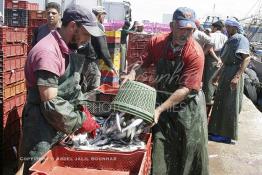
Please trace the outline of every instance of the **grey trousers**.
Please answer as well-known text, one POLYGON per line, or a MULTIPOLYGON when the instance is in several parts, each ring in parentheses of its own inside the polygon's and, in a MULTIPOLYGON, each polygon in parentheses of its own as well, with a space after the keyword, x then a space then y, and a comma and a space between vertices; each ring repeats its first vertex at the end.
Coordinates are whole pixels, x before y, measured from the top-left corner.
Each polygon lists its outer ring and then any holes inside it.
POLYGON ((85 93, 98 87, 99 86, 100 86, 101 73, 97 64, 95 61, 91 61, 93 62, 90 62, 84 66, 83 71, 81 83, 80 82, 82 92, 85 93))

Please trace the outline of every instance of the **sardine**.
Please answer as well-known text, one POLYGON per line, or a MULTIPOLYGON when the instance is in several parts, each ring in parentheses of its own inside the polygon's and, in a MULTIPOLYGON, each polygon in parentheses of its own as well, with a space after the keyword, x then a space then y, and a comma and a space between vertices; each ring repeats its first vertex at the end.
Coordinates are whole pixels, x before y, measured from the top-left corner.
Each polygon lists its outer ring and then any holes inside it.
POLYGON ((121 132, 122 128, 121 127, 121 119, 124 115, 126 113, 119 113, 121 114, 117 113, 116 114, 116 122, 118 130, 121 132))
POLYGON ((94 145, 99 147, 109 144, 109 143, 111 140, 111 139, 107 137, 108 138, 104 138, 95 143, 94 144, 94 145))
POLYGON ((141 124, 143 121, 142 119, 137 119, 134 121, 129 125, 123 129, 122 128, 122 132, 126 132, 125 131, 135 127, 141 124))
POLYGON ((89 142, 92 146, 94 144, 101 140, 105 139, 106 136, 104 135, 100 135, 98 136, 94 139, 89 142))

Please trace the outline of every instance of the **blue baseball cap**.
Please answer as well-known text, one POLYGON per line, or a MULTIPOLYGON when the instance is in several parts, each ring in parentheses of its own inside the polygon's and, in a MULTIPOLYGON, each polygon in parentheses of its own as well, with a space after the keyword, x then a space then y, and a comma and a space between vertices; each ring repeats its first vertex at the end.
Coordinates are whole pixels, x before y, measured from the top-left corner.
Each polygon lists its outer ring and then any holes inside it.
POLYGON ((82 7, 78 5, 74 5, 70 6, 66 9, 65 10, 63 14, 62 22, 69 22, 73 21, 81 23, 86 30, 93 36, 97 37, 99 36, 103 36, 106 34, 98 27, 98 23, 96 18, 94 14, 89 10, 82 7))
POLYGON ((180 7, 178 8, 177 8, 173 14, 173 22, 177 22, 175 23, 179 25, 179 28, 196 28, 195 22, 196 18, 196 16, 194 10, 191 9, 186 7, 180 7))

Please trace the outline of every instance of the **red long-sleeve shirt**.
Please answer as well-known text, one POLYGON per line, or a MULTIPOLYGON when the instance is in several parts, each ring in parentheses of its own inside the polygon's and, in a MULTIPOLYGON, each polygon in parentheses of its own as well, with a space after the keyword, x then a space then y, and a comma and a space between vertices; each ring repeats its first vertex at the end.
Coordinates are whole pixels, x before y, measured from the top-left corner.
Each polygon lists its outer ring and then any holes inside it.
MULTIPOLYGON (((204 54, 202 49, 200 45, 191 37, 182 49, 182 60, 184 64, 181 75, 180 82, 181 85, 187 87, 187 88, 199 91, 201 87, 201 83, 202 79, 204 64, 204 54)), ((145 68, 149 66, 153 63, 153 64, 157 64, 160 58, 171 60, 175 60, 177 57, 170 45, 165 49, 168 41, 172 35, 170 34, 163 34, 152 37, 147 46, 146 50, 142 56, 142 58, 141 58, 143 62, 142 67, 145 68), (163 53, 166 49, 167 53, 163 53)))

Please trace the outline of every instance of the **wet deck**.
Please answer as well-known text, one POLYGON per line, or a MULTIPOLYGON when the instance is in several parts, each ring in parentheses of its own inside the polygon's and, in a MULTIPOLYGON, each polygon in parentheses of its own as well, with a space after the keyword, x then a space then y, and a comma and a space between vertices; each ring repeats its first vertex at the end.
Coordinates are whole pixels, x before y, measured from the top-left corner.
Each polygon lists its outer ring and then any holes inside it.
POLYGON ((240 113, 239 124, 239 138, 238 142, 234 145, 225 144, 213 142, 209 142, 209 160, 210 175, 262 175, 262 113, 258 111, 249 99, 244 98, 242 112, 240 113))

